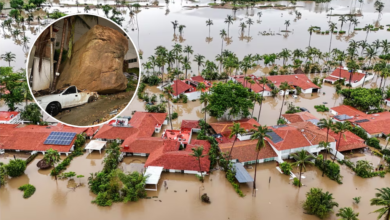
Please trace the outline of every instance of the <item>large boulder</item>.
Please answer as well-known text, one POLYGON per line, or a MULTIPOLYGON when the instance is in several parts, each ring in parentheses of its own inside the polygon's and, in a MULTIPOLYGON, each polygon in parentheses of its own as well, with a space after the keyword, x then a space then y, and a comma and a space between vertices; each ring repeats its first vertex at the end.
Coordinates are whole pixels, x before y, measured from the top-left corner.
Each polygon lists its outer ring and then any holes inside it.
POLYGON ((66 60, 62 69, 57 85, 57 89, 59 89, 69 85, 76 85, 78 89, 82 90, 95 91, 101 93, 111 93, 125 90, 128 82, 123 72, 123 64, 125 55, 128 50, 128 39, 118 31, 111 28, 99 25, 96 25, 87 32, 74 44, 72 58, 66 60))

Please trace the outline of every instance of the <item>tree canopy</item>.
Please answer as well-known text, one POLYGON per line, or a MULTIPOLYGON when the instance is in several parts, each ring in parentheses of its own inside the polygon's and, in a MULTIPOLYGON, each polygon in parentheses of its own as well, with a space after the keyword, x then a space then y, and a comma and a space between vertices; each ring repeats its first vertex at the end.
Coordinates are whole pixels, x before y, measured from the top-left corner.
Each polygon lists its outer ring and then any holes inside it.
POLYGON ((345 98, 343 102, 344 102, 344 104, 352 106, 362 111, 367 111, 371 109, 369 108, 379 108, 382 100, 382 93, 380 89, 376 88, 369 89, 367 88, 356 88, 354 89, 344 89, 340 92, 345 98))
POLYGON ((226 83, 222 83, 220 82, 215 84, 210 89, 211 94, 210 94, 208 107, 210 114, 220 119, 226 112, 231 117, 235 117, 239 116, 246 117, 250 115, 249 109, 254 107, 253 103, 250 98, 251 96, 251 92, 249 92, 247 88, 245 88, 240 84, 233 83, 231 80, 226 83))

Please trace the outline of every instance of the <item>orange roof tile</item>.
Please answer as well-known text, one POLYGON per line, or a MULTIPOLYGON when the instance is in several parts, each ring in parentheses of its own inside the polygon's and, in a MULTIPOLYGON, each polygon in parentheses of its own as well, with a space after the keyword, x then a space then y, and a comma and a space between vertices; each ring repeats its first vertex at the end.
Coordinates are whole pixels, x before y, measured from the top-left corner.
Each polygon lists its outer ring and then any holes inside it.
POLYGON ((287 114, 283 114, 282 116, 291 123, 301 122, 305 122, 305 121, 313 119, 317 119, 317 118, 308 112, 297 112, 299 113, 287 114))
MULTIPOLYGON (((347 81, 349 81, 350 77, 351 77, 351 73, 347 70, 340 68, 338 68, 334 70, 330 76, 333 77, 339 78, 341 73, 341 78, 343 78, 347 81)), ((352 74, 352 78, 351 81, 353 82, 357 81, 357 82, 364 78, 365 74, 356 72, 352 74)))
MULTIPOLYGON (((234 146, 232 152, 231 157, 232 155, 232 159, 238 159, 239 162, 243 162, 254 161, 256 160, 257 151, 256 150, 257 140, 252 140, 254 141, 237 141, 234 146)), ((266 145, 262 150, 261 149, 259 154, 258 159, 264 159, 268 158, 277 157, 277 154, 269 144, 270 143, 266 142, 265 141, 266 145)), ((233 143, 225 143, 223 144, 219 144, 219 147, 222 152, 230 152, 232 144, 233 143)))
POLYGON ((272 82, 275 86, 279 87, 281 83, 287 81, 289 85, 296 86, 298 86, 304 90, 312 88, 320 88, 312 82, 305 74, 293 74, 291 75, 279 75, 267 76, 267 79, 272 82))
POLYGON ((210 123, 210 125, 214 130, 217 133, 225 133, 225 132, 230 134, 231 132, 230 126, 231 127, 233 126, 233 122, 236 123, 240 123, 240 127, 244 128, 246 130, 256 129, 257 128, 253 125, 261 126, 260 125, 255 119, 251 118, 252 119, 247 119, 232 121, 220 122, 210 123))
POLYGON ((340 134, 337 134, 332 131, 330 131, 329 135, 336 139, 336 146, 338 151, 341 152, 356 149, 367 147, 366 146, 364 142, 366 142, 361 138, 349 131, 348 131, 343 134, 341 134, 341 138, 340 137, 340 134), (341 141, 342 142, 338 143, 340 138, 341 139, 341 141))
POLYGON ((180 80, 175 80, 172 85, 173 93, 174 96, 177 96, 183 93, 192 89, 196 90, 195 89, 195 88, 190 85, 189 85, 184 82, 180 80))
POLYGON ((197 120, 182 120, 181 129, 185 129, 200 128, 199 123, 199 121, 197 120))
POLYGON ((0 111, 0 121, 8 121, 10 120, 19 114, 21 112, 11 111, 0 111))

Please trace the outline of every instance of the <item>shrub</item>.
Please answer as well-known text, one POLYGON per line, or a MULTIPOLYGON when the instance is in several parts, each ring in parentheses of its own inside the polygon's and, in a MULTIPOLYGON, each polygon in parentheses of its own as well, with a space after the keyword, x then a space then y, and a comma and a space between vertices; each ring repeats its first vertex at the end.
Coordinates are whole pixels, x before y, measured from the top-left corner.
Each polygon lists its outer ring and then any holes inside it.
POLYGON ((286 162, 284 162, 280 164, 280 167, 282 171, 285 175, 290 175, 291 170, 292 172, 292 167, 290 163, 286 162))
POLYGON ((332 180, 336 181, 337 183, 342 184, 342 180, 343 176, 342 177, 340 173, 340 169, 339 165, 329 160, 325 160, 325 163, 323 160, 321 156, 323 155, 319 155, 315 161, 315 166, 320 167, 318 168, 322 171, 325 171, 326 176, 327 176, 332 180))
POLYGON ((288 123, 284 120, 286 119, 280 118, 279 118, 277 122, 278 125, 283 125, 288 123))
POLYGON ((231 166, 233 165, 229 165, 229 169, 227 169, 227 173, 226 175, 228 180, 232 185, 237 193, 238 193, 240 197, 244 197, 245 196, 240 189, 240 187, 238 183, 236 182, 235 175, 235 171, 232 171, 231 166))
POLYGON ((6 171, 7 169, 7 174, 12 177, 17 177, 23 175, 26 168, 26 163, 24 160, 20 159, 16 159, 14 160, 10 160, 10 161, 6 166, 5 164, 6 171))
POLYGON ((183 103, 187 103, 188 101, 188 97, 185 95, 182 100, 183 100, 183 103))
POLYGON ((329 110, 329 108, 324 105, 315 105, 314 107, 317 111, 318 112, 328 112, 329 110))
POLYGON ((36 153, 27 158, 26 162, 26 166, 27 165, 36 158, 38 154, 36 153))
POLYGON ((0 188, 1 186, 6 184, 6 180, 5 179, 7 175, 7 172, 4 164, 0 162, 0 188))
POLYGON ((298 187, 302 186, 302 184, 299 180, 299 179, 295 177, 293 180, 293 185, 298 186, 298 187))
POLYGON ((332 212, 334 207, 338 207, 338 203, 333 201, 333 197, 331 193, 327 192, 322 192, 322 189, 318 188, 311 188, 309 192, 307 192, 306 196, 306 200, 303 205, 303 207, 308 214, 316 215, 318 217, 322 219, 326 217, 332 212))
POLYGON ((178 113, 177 112, 173 112, 171 118, 172 116, 172 120, 178 118, 178 113))
POLYGON ((36 189, 33 185, 29 184, 24 184, 26 185, 22 185, 21 187, 17 188, 25 193, 23 195, 24 198, 28 198, 32 196, 35 193, 36 189))
POLYGON ((361 197, 360 196, 358 197, 354 197, 353 199, 356 204, 359 204, 360 202, 361 197))
POLYGON ((376 138, 374 136, 373 138, 369 138, 367 141, 367 145, 375 148, 379 150, 383 149, 382 148, 380 145, 380 141, 376 138))

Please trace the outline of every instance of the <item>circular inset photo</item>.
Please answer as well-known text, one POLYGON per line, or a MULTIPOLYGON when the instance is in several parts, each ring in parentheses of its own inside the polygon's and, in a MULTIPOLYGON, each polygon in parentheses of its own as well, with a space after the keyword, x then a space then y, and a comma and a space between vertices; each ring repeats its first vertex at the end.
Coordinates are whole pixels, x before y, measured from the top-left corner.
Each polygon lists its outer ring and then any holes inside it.
POLYGON ((50 115, 62 123, 75 126, 86 126, 97 125, 109 120, 120 114, 132 100, 139 81, 139 58, 138 53, 133 43, 124 30, 116 24, 105 18, 93 15, 78 14, 63 17, 46 27, 40 34, 31 48, 27 62, 27 75, 31 92, 39 106, 50 115))

